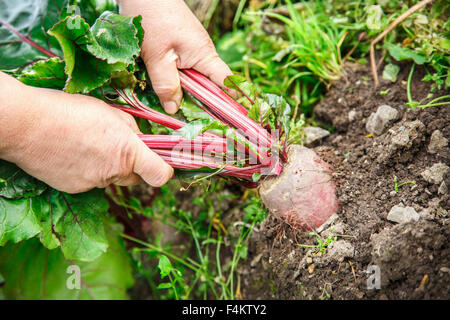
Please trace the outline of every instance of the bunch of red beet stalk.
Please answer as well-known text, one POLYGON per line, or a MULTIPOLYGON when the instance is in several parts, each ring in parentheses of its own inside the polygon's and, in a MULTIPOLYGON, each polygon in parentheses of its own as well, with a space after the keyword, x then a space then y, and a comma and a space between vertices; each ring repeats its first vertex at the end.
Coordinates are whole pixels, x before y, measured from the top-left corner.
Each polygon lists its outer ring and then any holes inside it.
MULTIPOLYGON (((194 103, 210 116, 212 120, 220 122, 226 130, 211 130, 200 133, 192 139, 185 138, 178 130, 184 127, 187 123, 145 106, 132 91, 116 89, 119 95, 129 105, 111 105, 117 108, 138 117, 146 119, 174 130, 172 135, 139 135, 143 142, 169 164, 175 168, 189 170, 213 169, 216 174, 232 177, 249 185, 257 186, 254 182, 256 177, 267 175, 279 175, 283 169, 280 160, 287 161, 284 151, 279 148, 284 144, 279 142, 278 131, 264 127, 247 116, 248 110, 206 77, 196 71, 184 69, 180 71, 180 79, 182 87, 194 103)), ((236 85, 237 90, 241 92, 250 103, 255 103, 236 85)), ((211 170, 204 172, 211 175, 211 170)))

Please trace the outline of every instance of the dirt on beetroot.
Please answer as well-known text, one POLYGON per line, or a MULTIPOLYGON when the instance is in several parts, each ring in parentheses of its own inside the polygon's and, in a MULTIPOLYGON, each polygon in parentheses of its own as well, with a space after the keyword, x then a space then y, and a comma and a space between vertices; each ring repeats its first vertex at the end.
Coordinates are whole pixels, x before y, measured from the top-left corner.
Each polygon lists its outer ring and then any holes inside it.
MULTIPOLYGON (((314 112, 316 119, 332 125, 336 131, 313 149, 333 168, 340 208, 335 218, 318 230, 316 235, 294 230, 270 215, 258 231, 253 233, 249 246, 249 262, 240 266, 242 296, 247 299, 448 299, 450 295, 449 198, 450 172, 448 168, 450 156, 447 140, 450 136, 450 110, 447 106, 408 110, 406 86, 411 64, 401 64, 402 69, 395 84, 384 79, 375 90, 367 65, 347 64, 344 78, 334 84, 314 112), (309 247, 317 244, 317 236, 328 243, 328 247, 309 247), (366 126, 368 120, 372 122, 371 130, 377 133, 369 132, 366 126), (378 114, 371 115, 384 105, 378 114), (394 115, 386 120, 386 113, 394 115)), ((411 87, 413 98, 418 101, 430 93, 430 84, 421 81, 426 71, 416 68, 411 87)))

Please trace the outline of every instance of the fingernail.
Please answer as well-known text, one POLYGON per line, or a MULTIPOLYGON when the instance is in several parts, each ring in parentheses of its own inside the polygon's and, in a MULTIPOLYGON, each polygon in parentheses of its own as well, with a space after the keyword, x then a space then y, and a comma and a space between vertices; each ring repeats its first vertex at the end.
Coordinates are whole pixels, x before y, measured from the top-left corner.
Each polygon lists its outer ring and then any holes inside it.
POLYGON ((164 103, 164 105, 163 106, 165 111, 170 114, 174 114, 176 113, 178 109, 178 105, 174 102, 172 101, 171 101, 164 103))

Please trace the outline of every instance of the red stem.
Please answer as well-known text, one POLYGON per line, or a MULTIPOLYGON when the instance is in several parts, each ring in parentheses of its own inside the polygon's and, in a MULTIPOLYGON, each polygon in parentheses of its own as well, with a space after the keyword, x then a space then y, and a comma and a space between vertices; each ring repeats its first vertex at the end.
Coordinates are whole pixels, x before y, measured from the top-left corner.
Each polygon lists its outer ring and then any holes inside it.
POLYGON ((212 93, 216 95, 221 98, 224 102, 228 103, 232 106, 238 111, 244 115, 248 115, 248 110, 228 95, 220 88, 218 86, 203 75, 196 71, 192 69, 185 69, 181 72, 183 72, 191 78, 197 82, 212 93))
MULTIPOLYGON (((114 88, 121 97, 129 104, 134 107, 138 109, 138 110, 128 107, 117 105, 111 104, 111 106, 131 114, 151 121, 162 125, 172 129, 177 130, 181 128, 186 124, 182 121, 173 118, 167 115, 163 114, 145 106, 140 101, 134 94, 132 99, 126 92, 114 88)), ((244 149, 248 152, 250 156, 257 159, 258 161, 267 162, 267 158, 264 152, 255 151, 260 154, 256 154, 254 150, 244 145, 244 149)), ((216 135, 207 132, 199 136, 205 136, 216 137, 216 135)), ((246 140, 255 150, 258 150, 257 146, 246 140)), ((234 140, 229 139, 230 142, 234 143, 234 140)), ((241 140, 245 138, 240 135, 241 140)))
POLYGON ((258 124, 238 111, 235 107, 225 102, 214 94, 209 91, 185 73, 185 69, 180 72, 180 79, 182 87, 207 106, 216 114, 224 119, 234 127, 240 129, 244 133, 248 132, 249 139, 256 143, 261 143, 263 147, 269 147, 272 143, 271 138, 268 132, 258 124))
POLYGON ((118 105, 111 104, 111 106, 128 113, 135 116, 152 121, 152 122, 157 123, 173 130, 177 130, 183 127, 186 123, 163 114, 156 111, 152 109, 145 110, 145 111, 141 110, 137 110, 129 107, 118 105))
MULTIPOLYGON (((139 135, 142 141, 150 148, 159 155, 169 164, 176 168, 189 170, 206 167, 214 169, 221 169, 219 174, 247 180, 251 180, 254 173, 262 173, 264 169, 273 166, 271 174, 280 175, 282 168, 280 161, 276 159, 269 157, 269 151, 275 141, 264 128, 246 116, 248 111, 204 76, 192 70, 184 70, 180 72, 180 81, 184 89, 195 98, 194 102, 216 119, 237 129, 238 141, 216 134, 206 132, 199 135, 194 139, 186 139, 180 135, 139 135), (242 159, 243 167, 230 164, 228 157, 227 143, 232 143, 234 147, 231 153, 233 157, 241 152, 257 160, 258 165, 249 165, 249 159, 242 159), (248 138, 244 137, 240 132, 247 133, 248 138), (239 144, 244 150, 236 149, 239 144), (242 143, 239 139, 247 142, 242 143)), ((154 110, 144 105, 133 92, 129 93, 125 90, 114 88, 124 101, 131 106, 111 105, 114 107, 131 114, 154 122, 175 130, 182 128, 186 123, 154 110)), ((237 159, 233 158, 231 163, 235 163, 237 159)))
POLYGON ((217 150, 220 154, 226 152, 227 148, 227 141, 224 139, 219 137, 203 136, 199 136, 194 139, 187 139, 181 136, 177 135, 138 135, 143 142, 150 148, 163 149, 173 149, 176 147, 182 148, 184 151, 188 148, 193 151, 217 150))
POLYGON ((176 168, 189 170, 190 169, 199 169, 203 167, 206 167, 214 169, 223 169, 220 173, 229 176, 251 180, 254 173, 259 173, 265 166, 262 164, 244 167, 239 167, 231 165, 226 165, 224 162, 212 157, 202 156, 191 154, 187 158, 185 153, 179 153, 175 151, 169 150, 151 149, 169 164, 176 168))
POLYGON ((26 37, 21 34, 13 27, 9 24, 1 19, 0 20, 0 25, 4 25, 8 30, 18 36, 21 40, 22 41, 26 43, 43 53, 50 57, 58 57, 57 55, 46 49, 42 47, 30 39, 26 37))

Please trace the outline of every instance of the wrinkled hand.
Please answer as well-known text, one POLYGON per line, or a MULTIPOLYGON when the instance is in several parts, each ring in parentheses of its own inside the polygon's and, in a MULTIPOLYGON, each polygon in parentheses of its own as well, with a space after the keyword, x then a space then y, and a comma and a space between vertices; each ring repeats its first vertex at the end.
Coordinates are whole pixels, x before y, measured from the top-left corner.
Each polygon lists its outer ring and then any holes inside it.
POLYGON ((227 65, 220 59, 208 34, 201 24, 182 0, 120 0, 121 14, 129 16, 142 15, 142 23, 145 33, 141 56, 145 63, 154 89, 159 97, 164 108, 169 113, 175 113, 182 98, 182 93, 177 69, 192 68, 207 76, 219 86, 223 86, 223 81, 231 72, 227 65))
POLYGON ((131 185, 139 182, 141 178, 152 186, 160 186, 167 182, 173 174, 173 169, 147 147, 138 137, 139 130, 133 117, 109 106, 102 101, 88 96, 70 94, 53 90, 29 87, 0 72, 0 82, 3 86, 0 90, 0 158, 13 162, 30 174, 59 190, 74 193, 86 191, 95 187, 105 187, 112 183, 120 185, 131 185))

